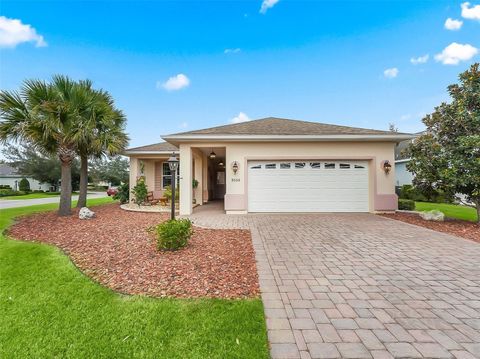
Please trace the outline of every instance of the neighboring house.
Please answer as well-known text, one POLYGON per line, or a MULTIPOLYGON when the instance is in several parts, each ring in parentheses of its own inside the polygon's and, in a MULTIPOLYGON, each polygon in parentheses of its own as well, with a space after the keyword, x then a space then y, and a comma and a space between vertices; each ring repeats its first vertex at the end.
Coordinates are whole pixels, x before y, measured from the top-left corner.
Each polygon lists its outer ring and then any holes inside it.
POLYGON ((26 177, 18 173, 15 168, 7 164, 0 164, 0 185, 8 185, 14 190, 18 190, 19 183, 22 178, 26 178, 29 181, 31 190, 38 190, 49 191, 51 186, 46 183, 41 183, 34 179, 30 177, 26 177))
MULTIPOLYGON (((395 186, 411 185, 414 177, 412 173, 408 171, 406 167, 410 159, 405 155, 405 151, 412 142, 414 138, 407 140, 403 141, 398 144, 395 149, 395 186)), ((414 137, 417 137, 423 134, 425 132, 421 132, 414 134, 414 137)))
POLYGON ((180 163, 179 181, 180 189, 180 214, 191 215, 194 201, 200 205, 214 199, 223 200, 226 214, 254 212, 361 212, 392 211, 397 208, 397 197, 395 193, 395 175, 393 167, 390 173, 385 172, 385 161, 393 165, 395 158, 394 151, 397 143, 413 137, 409 134, 275 118, 267 118, 258 120, 169 135, 161 137, 167 142, 129 149, 125 153, 130 159, 130 186, 134 186, 138 177, 143 175, 150 190, 161 192, 171 181, 167 161, 173 152, 179 155, 180 163), (191 185, 194 178, 200 183, 194 191, 191 185))

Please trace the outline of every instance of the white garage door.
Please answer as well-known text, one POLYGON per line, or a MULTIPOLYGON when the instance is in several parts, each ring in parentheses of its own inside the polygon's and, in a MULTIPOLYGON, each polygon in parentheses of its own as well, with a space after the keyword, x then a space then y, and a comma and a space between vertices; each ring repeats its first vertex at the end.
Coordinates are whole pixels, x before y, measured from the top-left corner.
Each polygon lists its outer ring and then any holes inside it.
POLYGON ((368 181, 368 163, 364 161, 318 161, 307 160, 303 161, 254 161, 248 162, 248 212, 368 212, 369 208, 368 181))

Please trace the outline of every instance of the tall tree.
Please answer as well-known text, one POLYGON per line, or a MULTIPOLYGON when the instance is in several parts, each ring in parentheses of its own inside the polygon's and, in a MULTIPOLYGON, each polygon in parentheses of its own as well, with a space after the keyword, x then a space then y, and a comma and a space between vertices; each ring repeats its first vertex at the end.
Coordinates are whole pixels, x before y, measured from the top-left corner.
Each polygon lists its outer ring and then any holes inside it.
POLYGON ((408 170, 415 174, 414 184, 427 189, 441 189, 450 193, 461 194, 466 197, 465 203, 477 209, 478 220, 480 224, 480 75, 479 64, 475 63, 467 70, 459 75, 459 84, 449 85, 448 90, 453 100, 449 103, 443 103, 435 109, 433 113, 428 115, 422 120, 427 129, 425 134, 417 138, 407 150, 411 160, 407 166, 408 170))
POLYGON ((89 166, 89 170, 90 176, 94 181, 104 181, 109 182, 116 187, 122 183, 127 183, 129 180, 129 160, 120 156, 116 156, 108 160, 103 158, 99 159, 95 159, 89 166))
POLYGON ((81 115, 89 106, 84 106, 82 94, 76 83, 67 77, 58 75, 53 77, 50 83, 39 80, 28 80, 23 83, 19 92, 11 91, 0 91, 0 98, 0 140, 4 143, 10 140, 26 142, 44 154, 57 154, 61 164, 61 191, 59 209, 58 213, 62 216, 71 215, 71 195, 72 191, 71 166, 76 154, 76 145, 72 135, 72 128, 81 115))
POLYGON ((124 131, 126 119, 123 113, 115 107, 113 99, 108 92, 100 90, 93 90, 89 81, 83 81, 78 84, 90 99, 91 105, 88 111, 84 112, 84 117, 74 129, 74 136, 77 146, 77 151, 81 161, 80 172, 80 192, 77 207, 82 207, 86 206, 88 178, 88 159, 116 155, 122 152, 128 144, 128 137, 124 131))

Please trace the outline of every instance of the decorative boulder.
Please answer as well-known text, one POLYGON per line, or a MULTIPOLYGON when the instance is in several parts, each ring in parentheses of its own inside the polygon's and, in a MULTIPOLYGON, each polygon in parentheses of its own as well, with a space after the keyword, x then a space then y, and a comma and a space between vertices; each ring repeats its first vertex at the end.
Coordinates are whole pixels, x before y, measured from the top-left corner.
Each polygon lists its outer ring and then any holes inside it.
POLYGON ((95 212, 92 211, 86 207, 82 207, 79 212, 79 219, 91 219, 96 217, 96 216, 95 212))
POLYGON ((437 210, 432 210, 430 211, 420 212, 420 216, 424 219, 430 221, 444 221, 444 213, 441 212, 437 210))

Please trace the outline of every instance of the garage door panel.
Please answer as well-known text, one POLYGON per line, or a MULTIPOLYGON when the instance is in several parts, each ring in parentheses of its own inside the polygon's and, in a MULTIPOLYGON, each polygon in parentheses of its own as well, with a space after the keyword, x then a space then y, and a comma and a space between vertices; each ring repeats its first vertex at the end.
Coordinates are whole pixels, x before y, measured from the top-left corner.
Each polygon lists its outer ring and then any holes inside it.
POLYGON ((369 199, 368 188, 368 163, 364 161, 297 161, 293 162, 277 161, 257 161, 248 163, 248 206, 250 212, 367 212, 369 199), (298 168, 294 167, 298 163, 298 168))

